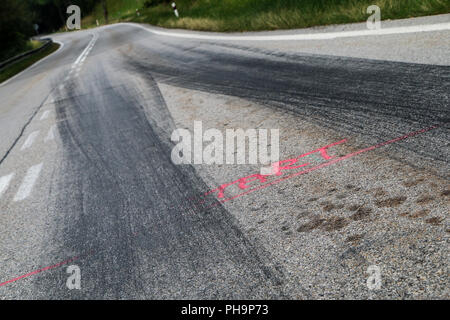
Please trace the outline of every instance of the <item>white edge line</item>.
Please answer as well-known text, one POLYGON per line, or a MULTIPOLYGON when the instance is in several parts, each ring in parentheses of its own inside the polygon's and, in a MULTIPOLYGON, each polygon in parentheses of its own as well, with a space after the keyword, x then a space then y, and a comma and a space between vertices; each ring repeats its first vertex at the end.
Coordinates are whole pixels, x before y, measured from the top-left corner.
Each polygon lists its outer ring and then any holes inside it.
POLYGON ((437 31, 450 30, 450 23, 444 23, 425 25, 421 25, 400 27, 384 28, 377 30, 359 30, 335 32, 304 34, 283 35, 265 36, 218 36, 194 34, 179 33, 155 30, 151 29, 139 24, 131 23, 120 23, 109 26, 112 27, 119 25, 128 25, 140 28, 157 35, 204 40, 221 40, 244 41, 261 41, 300 40, 323 40, 348 37, 369 36, 384 35, 410 33, 437 31))
POLYGON ((60 46, 57 50, 49 55, 38 61, 33 64, 17 74, 11 78, 0 84, 0 88, 1 87, 5 85, 14 79, 19 76, 23 73, 30 70, 30 69, 34 67, 38 64, 44 61, 52 56, 62 49, 64 47, 64 43, 59 41, 53 40, 53 42, 59 44, 60 46))

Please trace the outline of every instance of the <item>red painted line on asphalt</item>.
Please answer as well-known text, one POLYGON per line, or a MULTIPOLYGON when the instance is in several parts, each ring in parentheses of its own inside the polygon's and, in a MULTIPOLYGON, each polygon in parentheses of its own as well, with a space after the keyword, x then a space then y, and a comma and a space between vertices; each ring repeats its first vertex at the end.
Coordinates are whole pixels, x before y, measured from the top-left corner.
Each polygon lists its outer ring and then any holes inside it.
POLYGON ((19 280, 25 278, 29 277, 34 275, 48 270, 57 268, 65 264, 67 264, 78 259, 80 257, 74 257, 70 259, 69 259, 51 266, 45 267, 28 273, 14 278, 10 280, 0 283, 0 287, 5 285, 19 280))
MULTIPOLYGON (((431 130, 439 127, 439 125, 434 125, 434 126, 407 134, 403 136, 365 148, 330 161, 323 163, 314 167, 295 173, 259 186, 229 198, 219 201, 208 207, 209 208, 224 202, 230 201, 258 190, 263 189, 286 180, 291 178, 297 176, 317 170, 353 157, 362 153, 376 149, 383 146, 388 145, 431 130)), ((77 256, 51 266, 45 267, 28 273, 14 278, 10 280, 0 283, 0 287, 5 285, 34 275, 42 272, 57 268, 81 258, 81 256, 77 256)), ((326 153, 326 149, 330 146, 342 143, 346 139, 337 142, 302 155, 293 159, 297 159, 316 152, 320 151, 323 157, 325 158, 332 159, 326 153)), ((132 236, 137 236, 139 232, 134 232, 132 236)), ((206 194, 210 194, 213 191, 210 191, 206 194)), ((89 254, 93 254, 92 250, 89 254)), ((191 198, 187 200, 194 200, 191 198)), ((202 204, 205 200, 203 198, 202 204)))
POLYGON ((53 269, 59 268, 60 267, 71 262, 75 261, 87 256, 91 255, 95 251, 90 251, 88 252, 71 258, 53 265, 45 267, 42 268, 28 273, 14 278, 4 282, 0 283, 0 287, 10 283, 15 282, 24 278, 30 277, 36 274, 53 269))
MULTIPOLYGON (((362 153, 376 149, 408 138, 434 129, 439 127, 439 125, 435 125, 428 128, 409 133, 400 137, 387 141, 368 147, 346 155, 336 159, 326 162, 316 166, 287 176, 270 182, 256 187, 236 195, 223 200, 219 200, 219 203, 224 203, 235 199, 253 192, 258 190, 263 189, 291 178, 317 170, 342 161, 353 157, 362 153)), ((324 147, 308 153, 306 155, 316 152, 319 150, 323 150, 326 147, 324 147)), ((210 194, 212 192, 220 190, 220 187, 210 191, 206 194, 210 194)), ((235 181, 235 182, 240 180, 246 178, 242 178, 235 181)), ((335 143, 329 146, 339 144, 335 143)), ((302 155, 298 157, 303 157, 304 155, 302 155)), ((214 203, 210 208, 215 205, 214 203)))

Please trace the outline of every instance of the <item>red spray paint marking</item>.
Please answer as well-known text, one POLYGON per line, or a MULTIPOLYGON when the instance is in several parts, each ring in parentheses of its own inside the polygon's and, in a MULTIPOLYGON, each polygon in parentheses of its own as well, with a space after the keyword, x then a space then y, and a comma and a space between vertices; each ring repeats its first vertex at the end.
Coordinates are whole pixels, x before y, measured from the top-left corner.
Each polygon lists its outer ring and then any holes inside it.
MULTIPOLYGON (((283 174, 282 171, 295 169, 309 165, 311 163, 304 163, 297 166, 293 166, 299 159, 315 153, 319 152, 323 159, 328 160, 332 159, 334 157, 327 154, 327 149, 333 146, 344 143, 348 140, 343 138, 343 140, 336 142, 307 153, 301 155, 295 158, 283 160, 272 164, 272 168, 273 174, 279 176, 283 174), (290 162, 287 166, 283 164, 290 162)), ((237 183, 240 189, 248 189, 247 183, 252 182, 258 180, 263 183, 268 179, 266 178, 273 175, 254 174, 249 176, 224 184, 215 189, 208 192, 204 194, 205 196, 213 193, 218 192, 217 198, 224 198, 224 193, 226 188, 237 183), (253 180, 246 180, 251 178, 253 180)))
POLYGON ((88 256, 94 252, 95 251, 89 251, 89 252, 83 255, 77 256, 50 266, 45 267, 28 273, 14 278, 4 282, 0 283, 0 287, 10 283, 15 282, 24 278, 30 277, 36 274, 53 269, 58 268, 64 265, 82 258, 88 256))
MULTIPOLYGON (((350 158, 365 152, 373 150, 377 148, 403 140, 408 138, 431 130, 439 127, 439 125, 435 125, 428 128, 413 132, 397 138, 368 147, 335 159, 321 164, 303 171, 297 172, 287 176, 253 188, 234 196, 227 198, 223 200, 219 200, 219 203, 223 203, 240 197, 261 189, 263 189, 288 179, 317 170, 350 158)), ((326 149, 331 146, 337 145, 346 141, 346 139, 340 141, 305 154, 293 159, 298 159, 307 155, 326 149)), ((220 196, 223 192, 224 188, 219 187, 206 193, 206 195, 214 192, 219 191, 218 199, 220 196)), ((254 176, 254 174, 245 178, 242 178, 230 183, 222 185, 228 186, 244 179, 254 176)), ((334 158, 327 155, 329 159, 334 158)), ((213 204, 211 207, 217 204, 213 204)), ((325 158, 323 154, 321 155, 325 158)))
POLYGON ((17 281, 21 279, 26 278, 31 276, 48 270, 57 268, 65 264, 67 264, 78 259, 80 257, 74 257, 72 258, 54 265, 42 268, 28 273, 17 277, 7 281, 0 283, 0 287, 13 282, 17 281))
MULTIPOLYGON (((314 171, 330 165, 347 159, 362 153, 373 150, 377 148, 403 140, 408 138, 431 130, 439 127, 439 125, 434 125, 434 126, 407 134, 403 136, 369 147, 360 150, 321 164, 306 170, 298 172, 259 186, 242 193, 217 202, 217 201, 207 208, 210 208, 217 205, 240 197, 255 191, 265 188, 296 176, 314 171)), ((1 283, 0 282, 0 287, 19 280, 48 270, 57 268, 65 264, 67 264, 80 258, 81 257, 75 257, 51 266, 36 270, 26 274, 1 283)), ((328 160, 333 158, 326 153, 326 149, 332 146, 346 142, 347 140, 345 139, 340 141, 318 149, 302 155, 294 159, 298 159, 313 153, 320 152, 322 157, 328 160)), ((215 189, 203 195, 207 195, 219 190, 219 188, 215 189)), ((139 232, 134 232, 132 236, 137 236, 139 232)), ((187 200, 191 202, 195 198, 190 198, 187 200)), ((252 175, 244 178, 254 177, 257 175, 252 175)), ((182 206, 179 204, 171 208, 173 208, 182 206)), ((203 203, 207 200, 202 199, 200 203, 203 203)), ((280 162, 285 162, 293 159, 288 159, 280 162)), ((242 179, 242 178, 235 181, 236 183, 242 179)), ((249 180, 244 183, 250 182, 249 180)), ((255 179, 254 181, 259 179, 255 179)))

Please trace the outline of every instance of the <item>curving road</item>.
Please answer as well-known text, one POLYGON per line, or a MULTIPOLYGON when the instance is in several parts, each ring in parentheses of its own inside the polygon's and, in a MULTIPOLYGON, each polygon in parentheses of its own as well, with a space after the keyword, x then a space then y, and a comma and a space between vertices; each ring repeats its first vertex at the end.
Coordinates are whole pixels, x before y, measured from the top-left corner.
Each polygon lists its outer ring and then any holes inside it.
MULTIPOLYGON (((447 54, 439 63, 430 63, 424 55, 421 63, 393 47, 390 56, 364 57, 364 49, 371 53, 371 44, 413 39, 419 48, 431 38, 448 39, 450 31, 338 39, 327 42, 330 47, 346 46, 345 52, 331 56, 316 40, 299 44, 310 49, 283 48, 287 43, 188 39, 154 34, 141 27, 118 25, 52 36, 64 45, 51 56, 0 87, 0 297, 4 299, 42 298, 47 299, 208 299, 371 298, 443 297, 446 293, 448 188, 450 61, 447 54), (245 174, 230 169, 224 176, 189 165, 174 165, 169 157, 173 145, 169 136, 180 124, 183 111, 174 112, 176 98, 193 91, 207 100, 204 112, 218 120, 233 112, 244 121, 252 122, 257 117, 243 109, 228 111, 213 99, 231 97, 265 110, 274 125, 281 124, 282 119, 313 126, 318 141, 326 136, 352 137, 352 148, 366 147, 436 125, 437 129, 373 152, 386 160, 345 166, 336 180, 375 186, 387 176, 386 195, 403 192, 395 187, 416 176, 434 183, 434 187, 423 186, 425 191, 431 188, 440 195, 422 203, 417 200, 404 210, 427 210, 442 219, 435 223, 398 218, 393 228, 384 201, 377 199, 380 221, 374 218, 360 235, 366 238, 350 249, 345 238, 356 226, 347 224, 327 229, 321 246, 329 253, 307 247, 315 235, 295 240, 289 234, 278 237, 277 216, 268 217, 269 224, 246 220, 242 215, 255 215, 253 204, 229 205, 217 201, 204 205, 188 201, 213 188, 211 180, 222 183, 245 174), (395 272, 386 271, 386 290, 372 293, 364 286, 367 266, 374 263, 365 251, 375 251, 382 256, 398 245, 405 255, 394 255, 391 265, 395 272), (79 266, 82 273, 82 290, 68 290, 66 267, 73 264, 79 266), (409 168, 411 173, 368 175, 387 166, 409 168), (347 288, 345 282, 360 283, 353 291, 347 288), (352 41, 359 44, 351 54, 347 44, 352 41), (424 278, 416 283, 415 273, 424 278), (329 272, 333 281, 322 277, 329 272), (251 223, 258 231, 252 234, 251 223), (414 262, 414 257, 427 262, 414 262)), ((288 199, 302 199, 301 192, 294 189, 262 196, 268 205, 259 211, 298 214, 309 199, 291 206, 288 199)), ((330 192, 312 172, 308 176, 317 194, 330 192)), ((303 237, 301 221, 286 219, 287 229, 303 237)), ((428 46, 428 54, 437 57, 441 45, 428 46)), ((361 191, 361 200, 366 204, 372 200, 361 191)), ((326 204, 319 209, 326 215, 330 213, 326 204)), ((285 154, 298 152, 292 147, 285 154)), ((449 15, 435 18, 446 21, 449 15)))

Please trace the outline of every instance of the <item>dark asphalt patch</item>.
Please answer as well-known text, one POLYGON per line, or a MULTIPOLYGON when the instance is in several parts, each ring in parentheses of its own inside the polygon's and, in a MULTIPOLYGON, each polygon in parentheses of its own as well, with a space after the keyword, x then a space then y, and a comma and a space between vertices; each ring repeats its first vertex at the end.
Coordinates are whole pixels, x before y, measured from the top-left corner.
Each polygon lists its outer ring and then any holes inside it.
MULTIPOLYGON (((142 106, 135 98, 133 88, 124 86, 112 87, 106 79, 100 67, 94 83, 96 95, 72 95, 70 99, 57 100, 56 107, 58 121, 58 130, 63 142, 63 158, 54 175, 52 187, 55 192, 49 210, 59 213, 51 237, 57 247, 57 256, 66 257, 92 252, 87 257, 76 262, 83 274, 83 289, 70 291, 64 286, 68 276, 63 269, 41 274, 32 282, 44 298, 117 298, 151 298, 155 299, 188 298, 208 299, 215 298, 276 298, 284 296, 278 288, 282 280, 281 273, 267 263, 258 247, 245 238, 233 217, 220 205, 207 209, 197 206, 187 206, 184 200, 207 191, 207 187, 190 166, 173 166, 170 157, 171 147, 165 131, 146 115, 142 106), (101 94, 104 87, 108 89, 108 94, 101 94), (177 204, 186 210, 176 210, 177 204)), ((148 90, 152 91, 151 112, 169 114, 157 86, 149 82, 148 90)), ((77 92, 77 82, 70 85, 71 92, 77 92)))
POLYGON ((390 157, 416 167, 426 166, 440 176, 446 176, 447 161, 450 155, 448 145, 450 110, 450 67, 339 57, 298 54, 284 54, 232 45, 203 42, 166 41, 162 38, 155 38, 149 47, 135 42, 133 51, 127 54, 129 66, 144 75, 150 72, 157 81, 184 88, 239 97, 289 112, 342 134, 360 136, 365 145, 394 138, 402 134, 439 124, 441 129, 420 137, 413 142, 401 142, 395 145, 390 157), (255 56, 255 49, 259 55, 255 56))

